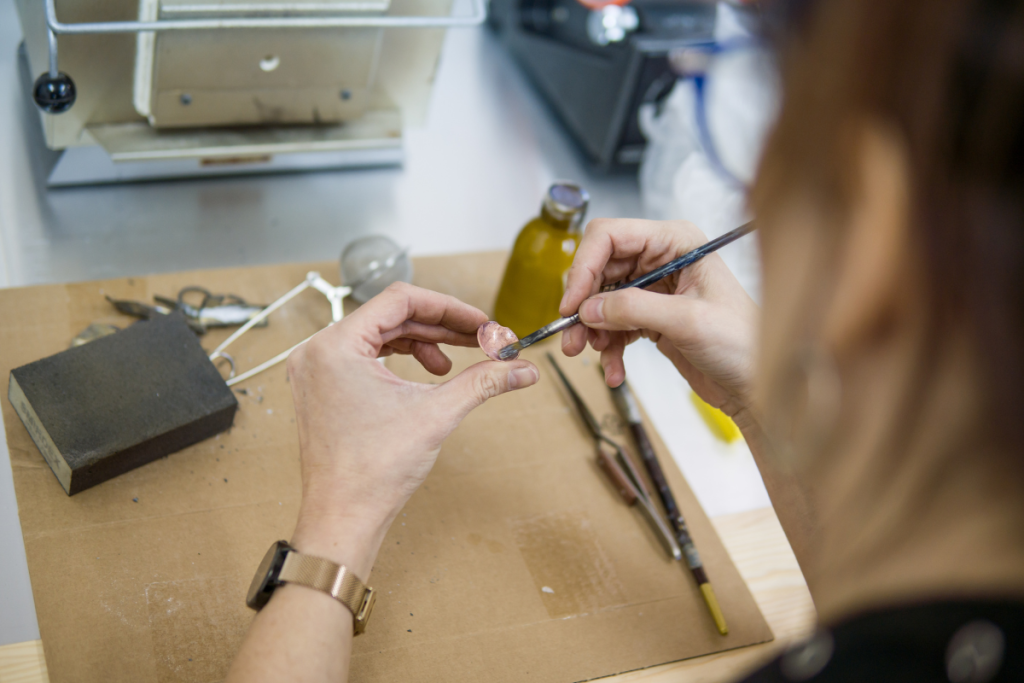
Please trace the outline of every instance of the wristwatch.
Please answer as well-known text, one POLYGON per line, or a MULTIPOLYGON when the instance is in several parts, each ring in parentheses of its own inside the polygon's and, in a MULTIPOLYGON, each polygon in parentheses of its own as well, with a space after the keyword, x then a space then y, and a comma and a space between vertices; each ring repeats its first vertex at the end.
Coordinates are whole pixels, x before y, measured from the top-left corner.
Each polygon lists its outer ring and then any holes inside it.
POLYGON ((326 559, 300 554, 284 540, 273 543, 260 564, 249 590, 246 602, 249 607, 258 611, 269 601, 275 589, 283 583, 292 583, 309 587, 329 594, 347 607, 353 614, 355 636, 364 631, 375 601, 375 591, 367 586, 346 567, 326 559))

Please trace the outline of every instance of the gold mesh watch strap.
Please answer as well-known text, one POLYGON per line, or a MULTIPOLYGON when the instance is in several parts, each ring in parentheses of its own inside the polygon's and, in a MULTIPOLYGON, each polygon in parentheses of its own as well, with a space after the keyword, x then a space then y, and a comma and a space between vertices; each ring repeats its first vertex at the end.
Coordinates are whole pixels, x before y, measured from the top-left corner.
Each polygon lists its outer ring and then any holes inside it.
POLYGON ((287 554, 278 578, 281 582, 298 584, 325 592, 344 604, 354 615, 354 630, 357 635, 363 632, 375 599, 374 590, 368 587, 346 567, 326 559, 303 555, 293 550, 287 554))

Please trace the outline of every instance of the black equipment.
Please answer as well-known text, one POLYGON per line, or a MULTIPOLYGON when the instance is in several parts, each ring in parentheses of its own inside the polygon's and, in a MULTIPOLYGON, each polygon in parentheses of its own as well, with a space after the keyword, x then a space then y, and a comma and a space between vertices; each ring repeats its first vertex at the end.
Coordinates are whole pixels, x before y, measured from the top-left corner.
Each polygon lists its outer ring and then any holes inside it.
POLYGON ((589 9, 576 0, 491 0, 489 23, 564 124, 590 162, 600 171, 637 170, 645 145, 636 117, 642 103, 659 101, 669 93, 676 80, 667 60, 672 49, 713 41, 716 11, 714 3, 661 0, 635 0, 627 6, 610 9, 589 9))

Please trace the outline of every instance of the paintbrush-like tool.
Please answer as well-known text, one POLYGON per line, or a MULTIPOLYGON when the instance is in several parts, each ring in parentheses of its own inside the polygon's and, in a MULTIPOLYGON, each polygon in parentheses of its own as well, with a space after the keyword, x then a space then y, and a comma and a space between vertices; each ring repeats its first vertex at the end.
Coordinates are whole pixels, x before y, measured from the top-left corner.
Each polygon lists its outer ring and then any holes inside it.
POLYGON ((691 535, 655 453, 643 423, 638 404, 627 383, 623 382, 620 386, 611 390, 615 402, 622 416, 629 425, 644 464, 656 488, 671 525, 676 534, 676 539, 683 552, 690 570, 700 590, 717 628, 722 635, 728 634, 728 627, 691 535))
MULTIPOLYGON (((635 287, 644 288, 698 261, 705 256, 729 244, 754 230, 754 225, 751 221, 706 243, 652 271, 636 279, 618 286, 613 291, 635 287)), ((498 355, 499 360, 510 360, 527 347, 579 323, 580 319, 578 312, 571 316, 558 319, 516 342, 501 349, 498 355)))

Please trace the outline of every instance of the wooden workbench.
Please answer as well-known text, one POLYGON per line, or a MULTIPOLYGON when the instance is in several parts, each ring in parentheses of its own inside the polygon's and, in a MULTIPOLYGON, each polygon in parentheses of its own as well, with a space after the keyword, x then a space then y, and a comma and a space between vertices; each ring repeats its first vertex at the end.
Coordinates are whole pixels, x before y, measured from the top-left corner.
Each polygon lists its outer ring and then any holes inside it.
MULTIPOLYGON (((748 584, 776 639, 770 643, 684 661, 608 678, 609 683, 665 683, 678 681, 697 682, 730 681, 772 657, 792 642, 808 635, 812 630, 815 618, 814 608, 802 575, 785 536, 772 509, 764 509, 713 518, 713 523, 743 577, 748 584)), ((36 640, 0 647, 0 683, 48 683, 42 641, 36 640)))

